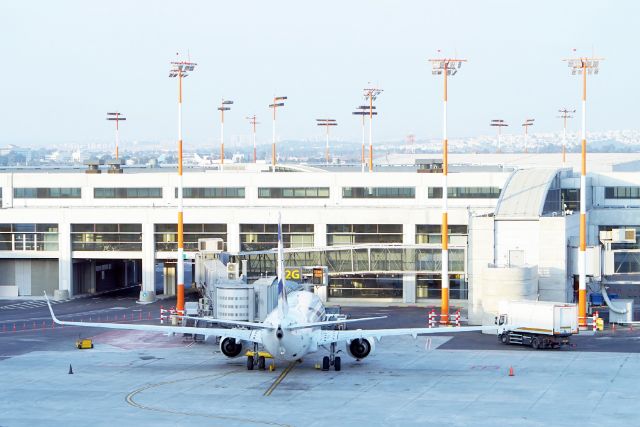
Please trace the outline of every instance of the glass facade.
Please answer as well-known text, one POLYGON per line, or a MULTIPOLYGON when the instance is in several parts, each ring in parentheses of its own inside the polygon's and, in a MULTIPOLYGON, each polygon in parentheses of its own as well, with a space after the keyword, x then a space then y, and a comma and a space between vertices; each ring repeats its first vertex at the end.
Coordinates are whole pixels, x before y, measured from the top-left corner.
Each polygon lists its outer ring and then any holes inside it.
POLYGON ((580 208, 580 189, 561 189, 561 202, 563 206, 564 210, 569 210, 579 212, 580 208))
POLYGON ((373 244, 380 243, 402 243, 403 239, 403 224, 327 224, 327 242, 328 246, 341 245, 373 244))
MULTIPOLYGON (((240 246, 242 251, 254 251, 269 250, 277 247, 277 224, 240 224, 240 246)), ((313 224, 282 224, 283 243, 284 247, 289 248, 312 247, 314 244, 314 228, 313 224)))
MULTIPOLYGON (((455 199, 492 199, 499 198, 501 189, 498 187, 448 187, 448 198, 455 199)), ((428 198, 433 199, 442 199, 442 187, 428 187, 428 198)))
POLYGON ((141 224, 71 224, 71 242, 73 251, 142 251, 142 229, 141 224))
MULTIPOLYGON (((241 187, 185 187, 183 190, 183 198, 190 199, 226 198, 245 198, 245 188, 241 187)), ((174 194, 177 199, 178 196, 178 190, 176 187, 174 194)))
POLYGON ((640 199, 640 187, 636 186, 616 186, 612 187, 605 187, 605 199, 640 199))
POLYGON ((258 197, 261 198, 328 198, 330 194, 328 187, 258 187, 258 197))
POLYGON ((66 199, 73 198, 77 199, 81 198, 81 188, 14 188, 14 199, 56 199, 61 198, 66 199))
MULTIPOLYGON (((416 244, 442 244, 441 225, 439 224, 429 224, 425 225, 419 224, 416 227, 416 244)), ((448 224, 448 231, 449 243, 456 243, 456 240, 459 240, 458 236, 467 236, 467 225, 456 225, 448 224)), ((466 244, 466 239, 463 243, 466 244)))
POLYGON ((0 224, 0 251, 58 251, 58 224, 0 224))
POLYGON ((162 188, 121 188, 118 187, 114 188, 94 188, 94 198, 98 199, 127 198, 162 198, 162 188))
POLYGON ((375 199, 380 198, 415 198, 415 187, 342 187, 342 198, 371 198, 375 199))
POLYGON ((403 280, 402 275, 398 274, 385 275, 371 274, 352 275, 351 276, 331 278, 328 286, 329 297, 334 298, 380 298, 401 299, 403 295, 403 280))
MULTIPOLYGON (((184 238, 184 250, 189 251, 198 251, 198 239, 203 238, 221 238, 226 244, 227 240, 227 224, 184 224, 183 236, 184 238)), ((177 251, 177 224, 155 224, 154 229, 155 251, 169 251, 173 252, 177 251)))
MULTIPOLYGON (((441 274, 418 274, 416 277, 416 297, 419 299, 441 299, 441 274)), ((449 299, 468 299, 468 290, 464 275, 460 274, 450 274, 449 279, 449 299)))

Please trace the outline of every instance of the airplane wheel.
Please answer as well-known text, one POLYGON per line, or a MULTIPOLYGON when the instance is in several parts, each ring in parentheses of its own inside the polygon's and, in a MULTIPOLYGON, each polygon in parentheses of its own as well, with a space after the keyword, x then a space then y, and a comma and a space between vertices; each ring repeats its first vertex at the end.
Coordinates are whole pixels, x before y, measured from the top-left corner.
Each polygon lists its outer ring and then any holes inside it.
POLYGON ((339 357, 335 357, 334 362, 334 367, 335 371, 340 371, 341 369, 341 358, 339 357))
POLYGON ((266 361, 264 356, 259 356, 258 359, 258 369, 263 370, 265 370, 266 365, 266 361))
POLYGON ((329 371, 330 365, 330 360, 328 356, 324 356, 326 357, 323 357, 322 368, 323 371, 329 371))
POLYGON ((249 370, 253 370, 254 368, 254 357, 252 356, 248 356, 247 359, 247 369, 249 370))

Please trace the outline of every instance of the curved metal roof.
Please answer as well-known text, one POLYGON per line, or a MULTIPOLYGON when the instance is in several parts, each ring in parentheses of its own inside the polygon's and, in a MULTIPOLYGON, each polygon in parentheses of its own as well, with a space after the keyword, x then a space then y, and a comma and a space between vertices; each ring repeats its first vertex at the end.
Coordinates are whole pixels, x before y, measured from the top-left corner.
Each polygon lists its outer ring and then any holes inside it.
POLYGON ((495 214, 496 218, 505 218, 524 217, 528 218, 541 217, 548 191, 559 169, 555 168, 532 168, 517 170, 513 172, 502 191, 496 207, 495 214))

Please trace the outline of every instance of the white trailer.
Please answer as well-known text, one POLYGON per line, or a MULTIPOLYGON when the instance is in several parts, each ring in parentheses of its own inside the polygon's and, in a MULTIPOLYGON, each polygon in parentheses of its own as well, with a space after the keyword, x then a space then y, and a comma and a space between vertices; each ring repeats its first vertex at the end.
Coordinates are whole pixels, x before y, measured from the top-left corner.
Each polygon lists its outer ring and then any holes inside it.
POLYGON ((498 325, 498 337, 503 344, 511 344, 530 345, 533 349, 550 348, 556 348, 569 343, 571 335, 578 333, 578 320, 576 304, 540 301, 502 301, 499 305, 499 314, 494 322, 498 325))

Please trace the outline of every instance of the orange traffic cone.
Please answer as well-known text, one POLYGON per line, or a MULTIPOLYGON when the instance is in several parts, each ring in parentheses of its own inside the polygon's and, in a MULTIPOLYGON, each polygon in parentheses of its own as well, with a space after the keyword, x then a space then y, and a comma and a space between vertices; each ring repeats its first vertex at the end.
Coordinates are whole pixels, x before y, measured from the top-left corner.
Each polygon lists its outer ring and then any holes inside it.
POLYGON ((513 367, 511 365, 509 369, 509 374, 507 375, 511 376, 515 376, 513 367))

